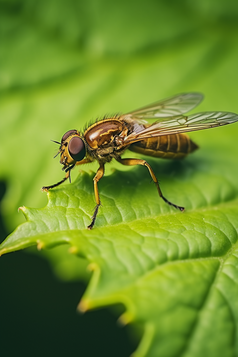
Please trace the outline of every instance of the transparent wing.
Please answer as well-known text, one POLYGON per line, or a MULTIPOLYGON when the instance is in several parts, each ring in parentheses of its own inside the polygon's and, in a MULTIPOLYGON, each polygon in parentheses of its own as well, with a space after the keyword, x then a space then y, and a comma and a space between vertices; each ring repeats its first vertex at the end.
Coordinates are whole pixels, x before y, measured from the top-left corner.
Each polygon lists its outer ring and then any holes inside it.
POLYGON ((191 110, 195 107, 202 101, 203 97, 202 93, 191 92, 193 93, 183 93, 154 103, 142 108, 126 114, 126 115, 122 116, 123 119, 150 119, 168 117, 186 113, 191 110))
POLYGON ((216 127, 233 123, 238 121, 238 115, 234 113, 226 112, 202 112, 187 116, 180 115, 168 118, 156 122, 149 126, 145 127, 140 126, 140 131, 138 130, 138 126, 135 122, 136 130, 134 131, 125 138, 124 139, 124 144, 130 144, 134 142, 140 141, 151 137, 155 137, 165 135, 169 135, 179 133, 183 133, 187 132, 194 131, 216 127))

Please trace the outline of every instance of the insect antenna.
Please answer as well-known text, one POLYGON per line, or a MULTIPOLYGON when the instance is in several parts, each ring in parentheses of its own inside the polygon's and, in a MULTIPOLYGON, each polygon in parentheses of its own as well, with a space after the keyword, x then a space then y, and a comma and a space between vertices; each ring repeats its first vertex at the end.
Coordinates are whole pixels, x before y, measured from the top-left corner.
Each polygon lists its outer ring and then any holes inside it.
POLYGON ((55 158, 59 155, 60 151, 56 152, 58 153, 52 158, 55 158))
MULTIPOLYGON (((61 145, 61 143, 57 141, 53 140, 50 140, 53 142, 57 144, 61 145)), ((58 153, 52 158, 55 158, 59 155, 60 151, 56 152, 58 153)))

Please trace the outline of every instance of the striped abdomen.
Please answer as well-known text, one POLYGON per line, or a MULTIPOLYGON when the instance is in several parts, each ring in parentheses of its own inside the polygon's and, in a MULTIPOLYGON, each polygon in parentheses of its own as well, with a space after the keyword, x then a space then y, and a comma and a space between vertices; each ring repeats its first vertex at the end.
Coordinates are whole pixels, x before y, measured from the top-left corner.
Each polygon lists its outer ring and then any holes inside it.
POLYGON ((185 157, 188 154, 192 152, 198 148, 198 146, 185 134, 170 134, 172 135, 167 135, 155 137, 140 141, 130 145, 129 150, 145 155, 163 158, 173 158, 177 159, 185 157))

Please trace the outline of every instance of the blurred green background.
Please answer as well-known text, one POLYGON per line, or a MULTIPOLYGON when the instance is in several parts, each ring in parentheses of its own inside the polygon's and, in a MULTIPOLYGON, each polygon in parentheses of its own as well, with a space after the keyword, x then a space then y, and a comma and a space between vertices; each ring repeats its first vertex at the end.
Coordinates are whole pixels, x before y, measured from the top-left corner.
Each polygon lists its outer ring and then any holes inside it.
MULTIPOLYGON (((222 110, 238 112, 237 94, 238 74, 238 3, 234 0, 167 1, 163 0, 112 1, 46 0, 39 1, 29 0, 0 0, 0 136, 1 240, 25 219, 17 211, 18 206, 43 207, 46 203, 46 195, 40 192, 40 187, 56 182, 64 176, 57 160, 52 159, 57 149, 50 140, 59 140, 66 130, 83 128, 86 123, 103 115, 129 111, 174 94, 189 91, 200 91, 205 94, 205 100, 197 110, 222 110)), ((56 279, 47 263, 39 257, 20 252, 1 258, 0 278, 1 290, 0 301, 2 307, 0 329, 1 356, 40 356, 44 355, 59 356, 112 356, 129 356, 138 342, 130 338, 128 330, 116 326, 117 315, 104 310, 79 316, 74 311, 85 288, 84 284, 78 282, 62 283, 56 279)), ((209 148, 209 137, 213 136, 222 145, 224 136, 229 132, 224 130, 194 134, 201 146, 209 148)), ((84 168, 90 170, 96 170, 94 164, 84 168)), ((235 142, 232 151, 238 153, 235 142)), ((232 129, 238 133, 237 125, 232 129)))

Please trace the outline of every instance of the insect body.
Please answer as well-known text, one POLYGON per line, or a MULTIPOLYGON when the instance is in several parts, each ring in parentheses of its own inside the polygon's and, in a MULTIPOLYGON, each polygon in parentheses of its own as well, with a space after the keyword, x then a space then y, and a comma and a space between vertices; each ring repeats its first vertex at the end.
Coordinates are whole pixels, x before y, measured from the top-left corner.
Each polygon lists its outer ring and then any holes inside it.
POLYGON ((90 224, 87 229, 93 229, 100 204, 98 188, 98 181, 104 176, 104 165, 114 159, 124 165, 132 166, 135 165, 143 165, 147 168, 157 188, 159 195, 165 202, 183 212, 184 208, 176 205, 167 200, 162 193, 157 179, 151 167, 145 160, 133 158, 120 158, 126 149, 145 155, 163 158, 182 158, 196 149, 197 145, 184 133, 186 132, 205 129, 229 124, 238 121, 238 114, 227 112, 202 112, 188 116, 182 115, 189 111, 199 104, 203 97, 200 93, 186 93, 171 97, 127 114, 98 121, 89 127, 82 133, 77 130, 70 130, 65 133, 60 142, 56 142, 60 147, 57 155, 60 154, 60 161, 66 174, 64 179, 53 185, 43 187, 44 192, 54 188, 70 178, 70 172, 77 165, 98 161, 99 167, 94 179, 94 190, 96 202, 96 207, 90 224), (151 124, 147 121, 151 119, 157 120, 151 124))

